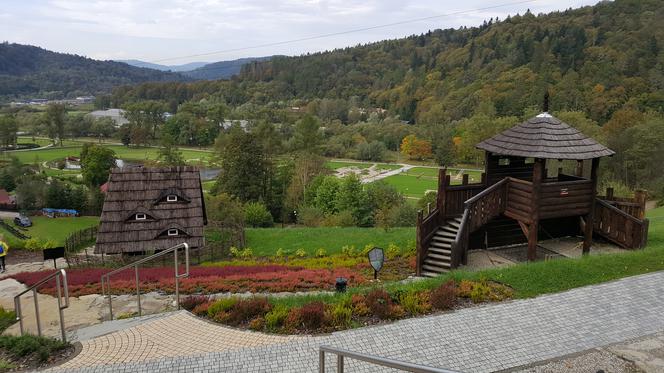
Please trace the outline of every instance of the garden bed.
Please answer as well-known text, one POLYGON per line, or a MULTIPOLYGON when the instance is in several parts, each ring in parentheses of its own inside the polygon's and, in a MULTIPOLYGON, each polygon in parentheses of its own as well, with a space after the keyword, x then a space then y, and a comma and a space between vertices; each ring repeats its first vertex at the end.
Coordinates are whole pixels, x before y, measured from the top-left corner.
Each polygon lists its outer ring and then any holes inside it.
POLYGON ((378 324, 399 319, 424 315, 466 307, 474 304, 509 299, 512 295, 511 289, 499 283, 488 281, 473 281, 463 280, 458 283, 453 280, 449 280, 432 289, 390 290, 380 287, 367 288, 350 293, 332 296, 316 296, 301 304, 291 304, 288 299, 259 297, 241 298, 232 297, 213 300, 205 296, 193 296, 183 299, 182 306, 197 315, 222 324, 264 332, 287 334, 310 334, 325 333, 352 328, 378 324))
POLYGON ((0 336, 0 372, 29 370, 40 369, 57 364, 71 357, 75 351, 74 347, 70 344, 66 343, 50 338, 29 335, 19 336, 0 336))

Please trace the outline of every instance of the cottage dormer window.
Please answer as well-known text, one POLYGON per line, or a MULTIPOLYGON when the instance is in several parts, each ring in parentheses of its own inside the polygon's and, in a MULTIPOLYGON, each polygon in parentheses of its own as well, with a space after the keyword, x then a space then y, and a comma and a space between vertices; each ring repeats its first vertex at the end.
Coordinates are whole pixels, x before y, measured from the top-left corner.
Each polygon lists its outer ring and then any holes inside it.
POLYGON ((147 219, 147 215, 143 213, 138 213, 136 214, 135 215, 135 220, 145 220, 147 219))
POLYGON ((173 194, 169 195, 168 195, 166 199, 167 202, 177 202, 178 200, 178 196, 173 194))
POLYGON ((179 234, 178 229, 170 229, 167 231, 167 235, 170 236, 177 236, 179 234))

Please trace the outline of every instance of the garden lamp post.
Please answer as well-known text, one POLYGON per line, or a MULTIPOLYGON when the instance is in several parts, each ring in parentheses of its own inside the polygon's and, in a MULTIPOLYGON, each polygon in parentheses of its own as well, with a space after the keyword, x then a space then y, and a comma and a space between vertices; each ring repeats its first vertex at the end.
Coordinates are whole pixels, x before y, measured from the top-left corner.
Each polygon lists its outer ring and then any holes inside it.
POLYGON ((373 249, 368 252, 368 256, 370 264, 374 270, 374 279, 376 280, 378 276, 378 272, 381 270, 384 263, 384 254, 383 249, 378 247, 374 247, 373 249))

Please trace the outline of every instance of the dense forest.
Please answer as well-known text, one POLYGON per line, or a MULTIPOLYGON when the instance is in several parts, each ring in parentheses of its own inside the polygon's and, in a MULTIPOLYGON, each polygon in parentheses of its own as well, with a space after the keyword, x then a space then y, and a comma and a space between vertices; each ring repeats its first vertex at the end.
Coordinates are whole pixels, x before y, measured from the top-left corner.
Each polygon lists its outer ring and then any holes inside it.
POLYGON ((34 97, 60 99, 92 94, 107 93, 115 86, 153 81, 186 81, 186 77, 173 73, 134 67, 124 63, 109 61, 99 61, 75 55, 52 52, 38 47, 4 42, 0 44, 0 101, 23 97, 34 97))
MULTIPOLYGON (((112 124, 74 116, 59 120, 62 110, 52 110, 44 115, 21 109, 9 110, 14 128, 59 139, 78 136, 113 137, 128 146, 162 144, 162 163, 182 164, 177 146, 212 146, 222 171, 211 193, 230 196, 244 203, 262 202, 275 220, 292 220, 289 211, 300 211, 296 219, 316 224, 396 225, 411 221, 414 213, 391 189, 381 186, 364 189, 356 179, 341 183, 325 177, 324 157, 349 158, 371 161, 408 160, 446 165, 482 165, 484 155, 474 147, 479 142, 540 112, 545 91, 550 93, 550 113, 615 150, 617 155, 601 161, 600 187, 613 186, 618 194, 628 194, 638 187, 648 189, 652 196, 664 201, 664 7, 659 1, 618 0, 566 11, 535 15, 528 12, 501 20, 491 19, 478 27, 430 31, 421 35, 296 57, 278 57, 246 65, 239 76, 223 81, 145 83, 114 88, 112 94, 97 96, 97 108, 121 107, 129 122, 116 130, 112 124)), ((3 142, 9 144, 16 140, 8 135, 3 142)))

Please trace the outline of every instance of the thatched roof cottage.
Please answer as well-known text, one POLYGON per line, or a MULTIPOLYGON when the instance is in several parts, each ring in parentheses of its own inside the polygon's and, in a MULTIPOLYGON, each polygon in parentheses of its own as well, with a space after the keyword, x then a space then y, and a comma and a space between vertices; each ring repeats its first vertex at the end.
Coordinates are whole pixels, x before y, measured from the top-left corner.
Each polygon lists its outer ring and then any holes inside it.
POLYGON ((109 254, 161 250, 186 242, 192 247, 202 247, 204 243, 203 227, 207 223, 207 219, 199 171, 194 167, 185 166, 166 168, 114 168, 110 174, 97 237, 95 252, 109 254))

